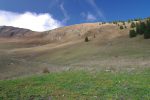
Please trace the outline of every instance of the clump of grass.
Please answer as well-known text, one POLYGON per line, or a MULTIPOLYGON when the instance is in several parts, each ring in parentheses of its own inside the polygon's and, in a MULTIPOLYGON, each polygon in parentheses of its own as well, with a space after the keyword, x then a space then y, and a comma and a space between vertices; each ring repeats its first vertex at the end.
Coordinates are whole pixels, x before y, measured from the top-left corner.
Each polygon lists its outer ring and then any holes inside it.
POLYGON ((43 73, 50 73, 49 69, 46 67, 43 69, 43 73))

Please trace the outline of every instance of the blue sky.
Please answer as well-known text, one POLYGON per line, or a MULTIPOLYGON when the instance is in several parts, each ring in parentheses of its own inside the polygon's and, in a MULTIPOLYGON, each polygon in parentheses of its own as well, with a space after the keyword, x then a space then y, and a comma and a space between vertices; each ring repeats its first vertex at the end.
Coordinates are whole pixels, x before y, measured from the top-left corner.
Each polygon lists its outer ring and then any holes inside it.
MULTIPOLYGON (((44 26, 47 26, 47 29, 41 29, 41 31, 50 29, 49 28, 57 28, 57 27, 69 25, 82 23, 89 22, 111 21, 116 20, 125 20, 133 18, 144 18, 150 16, 150 0, 0 0, 0 11, 1 11, 0 15, 6 12, 5 15, 7 15, 11 16, 11 14, 13 14, 13 18, 8 18, 1 22, 4 22, 7 26, 7 23, 14 18, 15 18, 14 20, 17 20, 18 16, 23 15, 21 14, 27 15, 32 15, 33 13, 34 19, 35 19, 41 15, 47 14, 49 14, 39 18, 38 21, 41 18, 45 19, 45 20, 38 23, 43 23, 44 26), (49 19, 49 23, 45 23, 43 22, 47 20, 46 19, 49 19), (56 24, 54 27, 53 26, 52 24, 56 24), (30 12, 26 14, 25 14, 26 12, 30 12), (51 21, 54 23, 50 22, 51 21)), ((4 16, 4 17, 0 17, 0 21, 5 18, 9 16, 4 16)), ((24 21, 16 21, 20 23, 24 21)), ((13 26, 15 24, 8 24, 13 26)), ((23 19, 24 18, 20 18, 20 20, 23 19)), ((10 22, 14 23, 14 21, 10 22)))

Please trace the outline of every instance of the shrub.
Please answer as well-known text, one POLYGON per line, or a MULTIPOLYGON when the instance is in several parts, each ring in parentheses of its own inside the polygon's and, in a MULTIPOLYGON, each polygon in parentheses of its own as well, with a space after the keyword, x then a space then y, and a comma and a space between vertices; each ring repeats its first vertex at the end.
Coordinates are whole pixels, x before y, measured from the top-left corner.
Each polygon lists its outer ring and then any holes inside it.
POLYGON ((135 28, 136 26, 134 22, 131 23, 131 28, 135 28))
POLYGON ((140 24, 138 23, 136 23, 136 33, 139 34, 140 32, 140 24))
POLYGON ((120 26, 121 31, 123 29, 125 28, 122 26, 120 26))
POLYGON ((134 21, 141 21, 143 19, 139 18, 135 18, 137 19, 134 19, 134 21))
MULTIPOLYGON (((132 30, 130 31, 129 36, 130 37, 134 37, 139 34, 139 35, 143 35, 144 33, 144 39, 150 39, 150 20, 148 19, 144 19, 146 20, 141 21, 141 19, 138 20, 140 20, 137 24, 136 22, 136 26, 135 24, 136 31, 132 30)), ((134 26, 133 22, 131 25, 131 28, 135 27, 134 26)))
POLYGON ((150 19, 149 20, 148 19, 146 23, 147 23, 146 29, 147 28, 149 31, 150 27, 150 19))
POLYGON ((144 39, 150 39, 150 31, 146 30, 145 29, 144 35, 144 39))
POLYGON ((145 22, 141 22, 140 25, 140 33, 138 34, 144 34, 145 30, 146 30, 146 26, 145 22))
POLYGON ((102 24, 106 24, 106 22, 102 22, 102 24))
POLYGON ((89 40, 87 36, 85 38, 85 42, 88 42, 89 40))
POLYGON ((136 26, 136 33, 140 35, 143 35, 145 31, 146 29, 147 31, 147 24, 144 23, 146 22, 139 22, 141 23, 137 23, 136 26))
POLYGON ((117 21, 114 21, 113 24, 117 24, 117 21))
POLYGON ((129 23, 132 21, 129 19, 128 22, 129 23))
POLYGON ((130 30, 129 37, 132 38, 137 36, 137 32, 136 34, 135 30, 130 30))
POLYGON ((94 33, 94 38, 96 38, 96 35, 94 33))
POLYGON ((122 22, 124 26, 125 24, 124 20, 123 22, 122 22))
POLYGON ((46 66, 43 70, 43 73, 49 73, 49 70, 46 66))

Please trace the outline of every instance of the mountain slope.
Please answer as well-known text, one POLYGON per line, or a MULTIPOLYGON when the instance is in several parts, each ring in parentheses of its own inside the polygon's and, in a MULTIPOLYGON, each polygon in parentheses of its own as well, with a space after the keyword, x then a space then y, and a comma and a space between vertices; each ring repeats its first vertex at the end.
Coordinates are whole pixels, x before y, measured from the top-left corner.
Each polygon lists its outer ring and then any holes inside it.
MULTIPOLYGON (((64 27, 49 31, 45 32, 34 32, 32 35, 27 32, 25 37, 17 38, 13 36, 13 38, 0 38, 0 78, 3 79, 16 77, 24 75, 28 75, 38 73, 42 73, 45 68, 48 68, 50 72, 55 72, 71 70, 77 70, 81 69, 93 71, 103 71, 107 70, 116 71, 130 71, 138 69, 144 69, 150 66, 149 62, 150 58, 149 48, 150 49, 149 45, 150 41, 148 40, 143 40, 140 36, 133 39, 130 39, 128 35, 129 33, 129 28, 130 24, 126 23, 127 28, 120 30, 119 25, 106 23, 107 24, 93 23, 85 23, 87 24, 82 24, 71 26, 64 27), (89 37, 90 41, 86 43, 84 40, 87 35, 89 37)), ((118 23, 121 25, 123 23, 118 23)))
MULTIPOLYGON (((9 38, 11 39, 6 39, 6 41, 15 42, 19 42, 25 44, 40 45, 56 43, 66 43, 72 41, 72 42, 79 41, 83 41, 86 36, 90 37, 89 38, 89 39, 93 39, 94 35, 95 36, 104 40, 104 38, 111 39, 116 38, 120 36, 123 36, 128 34, 129 29, 120 30, 118 26, 118 25, 113 24, 91 23, 87 23, 83 24, 79 24, 71 26, 64 27, 48 31, 44 32, 33 32, 29 30, 17 28, 12 27, 4 26, 0 28, 0 39, 3 39, 2 41, 4 42, 4 36, 5 38, 9 38), (27 40, 29 41, 26 41, 27 40)), ((128 22, 127 25, 125 26, 129 26, 128 22)), ((122 25, 121 22, 120 25, 122 25)))
POLYGON ((82 30, 75 27, 83 25, 71 26, 57 29, 46 32, 40 33, 37 36, 33 35, 33 37, 11 38, 6 38, 0 39, 0 99, 8 100, 9 99, 13 100, 20 99, 18 100, 27 99, 45 99, 71 100, 82 99, 80 100, 90 99, 94 100, 101 99, 107 100, 108 99, 127 99, 136 100, 140 98, 146 100, 150 99, 149 95, 150 91, 149 83, 150 71, 150 40, 144 40, 142 35, 135 38, 129 38, 128 34, 129 28, 121 30, 117 25, 109 24, 99 26, 99 25, 90 24, 89 27, 91 29, 86 29, 86 25, 82 30), (85 42, 84 40, 87 35, 91 41, 85 42), (82 31, 84 31, 81 35, 76 35, 82 31), (79 30, 79 32, 75 31, 79 30), (26 76, 28 77, 21 77, 26 76))
POLYGON ((21 37, 26 36, 27 33, 32 33, 32 31, 27 29, 18 28, 9 26, 1 26, 0 29, 0 37, 21 37))

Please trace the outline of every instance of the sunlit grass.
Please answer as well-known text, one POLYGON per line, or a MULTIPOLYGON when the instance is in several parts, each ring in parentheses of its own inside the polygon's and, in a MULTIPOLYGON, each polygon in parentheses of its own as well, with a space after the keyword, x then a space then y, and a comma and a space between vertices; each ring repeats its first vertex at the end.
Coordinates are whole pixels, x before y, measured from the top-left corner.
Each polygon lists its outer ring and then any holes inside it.
POLYGON ((106 72, 102 72, 92 73, 84 71, 76 71, 55 73, 45 74, 41 75, 22 78, 11 80, 6 80, 0 81, 0 99, 3 100, 22 100, 31 99, 38 100, 50 98, 53 100, 57 99, 66 100, 75 100, 79 99, 84 100, 95 100, 100 99, 104 100, 109 99, 118 100, 122 99, 129 100, 149 100, 150 98, 150 83, 149 85, 150 79, 150 71, 148 68, 148 70, 133 72, 124 72, 120 73, 106 72))

